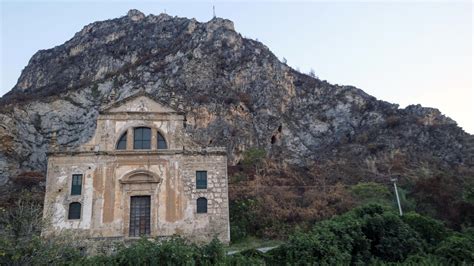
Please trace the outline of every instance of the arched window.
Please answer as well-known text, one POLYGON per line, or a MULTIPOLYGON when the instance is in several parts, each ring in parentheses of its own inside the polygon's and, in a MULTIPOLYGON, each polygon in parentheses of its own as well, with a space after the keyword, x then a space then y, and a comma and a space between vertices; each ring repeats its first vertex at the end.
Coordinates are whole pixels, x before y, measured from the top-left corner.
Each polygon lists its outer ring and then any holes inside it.
POLYGON ((81 204, 77 202, 73 202, 69 204, 68 219, 80 219, 81 215, 81 204))
POLYGON ((207 213, 207 199, 203 197, 197 199, 197 213, 207 213))
POLYGON ((127 145, 127 132, 125 132, 120 138, 117 144, 116 149, 121 150, 125 150, 127 145))
POLYGON ((161 149, 167 149, 167 144, 165 139, 161 133, 159 132, 157 132, 157 141, 158 139, 157 143, 158 147, 156 148, 161 149))
POLYGON ((151 147, 151 129, 146 127, 139 127, 134 129, 134 149, 150 149, 151 147))

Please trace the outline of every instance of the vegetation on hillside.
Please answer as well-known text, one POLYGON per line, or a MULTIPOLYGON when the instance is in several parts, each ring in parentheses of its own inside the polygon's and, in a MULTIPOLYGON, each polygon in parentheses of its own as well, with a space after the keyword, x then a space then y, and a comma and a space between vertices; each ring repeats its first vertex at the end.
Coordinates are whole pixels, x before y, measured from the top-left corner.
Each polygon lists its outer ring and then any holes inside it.
POLYGON ((42 199, 40 191, 29 179, 39 179, 37 174, 22 175, 14 180, 19 183, 19 187, 27 187, 30 191, 17 191, 18 199, 9 198, 6 205, 0 209, 0 265, 62 264, 83 265, 127 265, 132 264, 147 265, 164 263, 170 265, 268 265, 293 264, 297 265, 318 264, 351 264, 394 265, 401 264, 444 265, 448 264, 469 265, 474 264, 474 234, 472 212, 473 197, 472 186, 464 184, 466 177, 424 176, 410 182, 401 179, 400 195, 405 214, 400 218, 394 199, 393 188, 390 183, 359 181, 353 184, 301 175, 296 171, 291 172, 278 170, 261 149, 251 149, 246 152, 241 164, 229 168, 230 182, 230 213, 232 246, 242 251, 236 254, 226 255, 226 248, 216 240, 206 245, 197 245, 178 238, 172 238, 164 241, 143 239, 132 244, 96 245, 94 256, 84 256, 90 248, 90 242, 67 233, 54 239, 44 239, 39 236, 42 225, 42 199), (266 253, 259 252, 251 242, 257 239, 277 239, 280 246, 266 253))
POLYGON ((474 137, 466 133, 438 110, 414 105, 403 108, 377 99, 352 86, 333 85, 310 74, 302 74, 283 63, 262 43, 242 37, 228 20, 217 18, 205 23, 185 18, 149 15, 138 21, 133 19, 138 13, 134 11, 125 17, 92 23, 64 44, 35 54, 12 91, 0 99, 0 183, 9 182, 0 188, 0 264, 129 264, 131 259, 143 259, 137 264, 151 264, 159 259, 171 264, 242 264, 327 263, 340 264, 375 263, 410 263, 415 264, 472 263, 472 229, 474 222, 474 137), (285 245, 265 255, 251 249, 239 255, 222 256, 222 245, 216 242, 200 247, 175 238, 161 243, 143 240, 129 247, 117 246, 113 253, 86 258, 82 255, 85 242, 71 235, 48 240, 39 237, 47 154, 56 131, 64 147, 72 150, 87 142, 93 134, 100 108, 114 98, 133 94, 137 88, 143 88, 155 97, 187 114, 186 132, 196 144, 227 147, 229 162, 233 164, 240 158, 240 163, 229 167, 229 192, 232 241, 243 243, 254 238, 285 241, 285 245), (390 177, 398 176, 401 202, 406 215, 401 218, 397 215, 390 177), (25 198, 24 187, 34 193, 25 198), (248 148, 256 143, 259 148, 248 148))
POLYGON ((96 248, 94 256, 84 256, 87 243, 71 234, 51 239, 44 239, 39 236, 41 208, 32 202, 18 201, 17 208, 2 211, 0 215, 1 234, 0 239, 0 265, 44 265, 48 264, 61 265, 201 265, 290 265, 331 264, 341 265, 358 264, 381 265, 411 265, 415 264, 432 265, 472 265, 474 261, 474 228, 466 228, 459 232, 449 229, 440 221, 412 212, 406 214, 402 217, 392 208, 376 204, 368 204, 332 218, 312 224, 310 230, 299 230, 290 234, 288 239, 280 246, 266 253, 260 252, 254 249, 248 249, 236 254, 228 255, 223 244, 216 240, 204 245, 196 245, 178 237, 165 240, 150 240, 144 238, 129 245, 117 244, 106 249, 96 248))
POLYGON ((466 229, 461 232, 455 232, 448 229, 441 222, 413 212, 409 213, 401 217, 392 209, 386 209, 380 205, 370 204, 353 210, 345 214, 315 224, 309 232, 298 232, 292 235, 288 242, 276 249, 271 251, 271 258, 275 261, 288 261, 299 265, 316 262, 320 264, 344 265, 353 264, 381 264, 394 262, 401 263, 448 264, 456 264, 465 263, 470 264, 474 262, 474 230, 466 229))
POLYGON ((399 176, 398 190, 402 207, 405 212, 413 211, 443 221, 447 227, 457 230, 474 226, 474 180, 469 171, 461 166, 451 174, 447 174, 426 165, 420 165, 409 170, 403 168, 408 164, 407 159, 399 154, 387 158, 386 163, 377 167, 390 169, 393 175, 382 175, 372 178, 366 173, 360 171, 360 167, 348 161, 329 161, 317 163, 310 169, 299 169, 284 167, 275 160, 268 158, 262 150, 252 149, 245 152, 240 164, 229 167, 229 187, 231 230, 231 237, 234 242, 251 235, 262 238, 285 238, 297 229, 309 230, 314 223, 346 212, 354 208, 365 204, 376 203, 388 208, 397 208, 393 185, 389 177, 399 176))

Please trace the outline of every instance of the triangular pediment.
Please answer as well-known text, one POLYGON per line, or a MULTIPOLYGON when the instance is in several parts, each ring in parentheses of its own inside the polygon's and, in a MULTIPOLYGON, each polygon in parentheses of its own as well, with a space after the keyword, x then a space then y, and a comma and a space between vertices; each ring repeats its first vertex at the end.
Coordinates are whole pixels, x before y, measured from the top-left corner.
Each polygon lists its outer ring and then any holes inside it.
POLYGON ((102 112, 112 113, 133 112, 140 112, 163 113, 177 113, 177 111, 156 100, 151 96, 145 93, 138 93, 128 97, 114 103, 104 108, 102 112))

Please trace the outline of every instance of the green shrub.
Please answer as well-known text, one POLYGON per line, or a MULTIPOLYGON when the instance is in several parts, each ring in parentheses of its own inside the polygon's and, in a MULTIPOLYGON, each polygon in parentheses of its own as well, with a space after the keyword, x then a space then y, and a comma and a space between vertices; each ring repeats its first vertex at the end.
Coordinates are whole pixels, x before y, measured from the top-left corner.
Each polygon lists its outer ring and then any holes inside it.
POLYGON ((460 233, 456 233, 448 237, 438 245, 434 253, 438 256, 446 259, 455 264, 459 264, 464 263, 470 265, 474 264, 474 238, 473 229, 468 229, 460 233))
POLYGON ((266 154, 265 150, 257 148, 250 148, 244 152, 244 158, 242 162, 243 166, 248 168, 253 167, 257 167, 262 162, 266 155, 266 154))
POLYGON ((428 244, 432 245, 436 245, 445 238, 448 234, 447 230, 443 223, 439 221, 426 216, 423 216, 417 213, 413 212, 403 214, 405 215, 402 218, 405 223, 406 223, 420 235, 422 239, 424 239, 428 244))
POLYGON ((198 264, 207 265, 215 265, 221 262, 225 261, 225 256, 226 256, 224 248, 221 242, 215 238, 209 243, 201 247, 200 257, 197 261, 200 263, 198 264))
POLYGON ((250 235, 256 235, 256 225, 258 224, 257 217, 254 210, 255 210, 256 201, 251 199, 240 200, 232 201, 230 205, 230 210, 231 238, 232 242, 236 242, 245 238, 250 235))
POLYGON ((370 257, 370 242, 363 234, 360 221, 351 215, 346 215, 316 224, 314 228, 308 233, 300 232, 290 237, 289 242, 274 250, 270 251, 273 254, 276 261, 296 262, 294 264, 312 264, 315 262, 322 264, 347 264, 359 262, 363 262, 370 257))
MULTIPOLYGON (((394 211, 380 205, 372 204, 354 209, 348 213, 316 224, 310 232, 300 232, 292 235, 287 243, 274 250, 270 251, 274 262, 283 262, 307 265, 316 263, 321 264, 363 264, 368 261, 383 262, 403 262, 408 256, 416 254, 423 254, 427 244, 419 234, 403 220, 394 211)), ((429 224, 425 226, 418 224, 420 228, 435 227, 430 219, 425 220, 419 219, 419 223, 425 221, 429 224)))
POLYGON ((418 253, 423 251, 424 245, 423 241, 416 231, 402 221, 399 215, 390 212, 386 212, 381 214, 377 214, 365 218, 363 222, 364 224, 362 229, 365 235, 371 241, 371 252, 373 256, 380 258, 386 261, 403 261, 408 255, 418 253))
MULTIPOLYGON (((364 264, 377 265, 474 265, 474 228, 470 228, 454 233, 446 228, 443 223, 416 213, 406 213, 403 217, 399 216, 395 209, 379 204, 364 205, 346 213, 314 224, 310 229, 298 230, 291 234, 286 243, 266 253, 251 249, 246 250, 239 254, 226 255, 223 245, 216 239, 205 245, 199 246, 177 237, 161 241, 155 241, 143 238, 127 247, 123 245, 117 247, 112 255, 84 256, 81 247, 85 247, 85 242, 71 234, 66 234, 50 239, 44 239, 39 236, 41 208, 30 206, 32 202, 23 200, 17 202, 16 208, 7 210, 3 209, 0 213, 0 265, 182 265, 312 265, 316 264, 327 265, 360 265, 364 264)), ((246 199, 232 202, 230 210, 232 227, 231 232, 234 241, 253 235, 258 235, 262 228, 282 228, 289 225, 277 223, 271 224, 255 210, 263 206, 257 200, 246 199)), ((365 192, 358 195, 373 195, 365 192)))
POLYGON ((233 243, 237 242, 243 239, 248 236, 247 228, 246 228, 240 224, 238 225, 231 225, 230 228, 231 235, 231 239, 233 243))
POLYGON ((248 254, 235 254, 228 256, 226 259, 226 265, 234 266, 253 265, 267 265, 264 259, 258 257, 252 256, 248 256, 248 254))
POLYGON ((383 214, 386 210, 387 209, 383 206, 376 204, 369 204, 364 206, 356 208, 350 212, 358 218, 362 218, 366 216, 372 216, 378 214, 383 214))
POLYGON ((69 239, 59 238, 47 240, 42 239, 38 236, 33 236, 27 241, 16 241, 0 235, 0 265, 47 265, 49 264, 62 265, 74 262, 80 260, 82 255, 80 249, 71 241, 69 239))
POLYGON ((121 247, 116 254, 107 257, 102 255, 86 258, 79 262, 83 265, 223 265, 227 260, 223 244, 216 239, 205 245, 201 246, 188 242, 181 238, 177 237, 159 242, 146 239, 141 239, 133 244, 129 247, 121 247))
POLYGON ((372 182, 362 182, 350 187, 350 191, 352 195, 360 204, 376 203, 385 205, 390 206, 392 201, 392 196, 387 186, 380 184, 372 182))
POLYGON ((180 238, 171 238, 173 239, 163 241, 158 243, 145 239, 141 239, 128 248, 123 248, 113 257, 113 261, 121 265, 131 265, 135 264, 144 265, 155 265, 164 263, 167 265, 185 265, 190 264, 201 257, 195 245, 189 244, 180 238))
POLYGON ((450 265, 449 261, 443 258, 430 254, 416 254, 408 257, 403 263, 403 265, 424 266, 439 266, 450 265))

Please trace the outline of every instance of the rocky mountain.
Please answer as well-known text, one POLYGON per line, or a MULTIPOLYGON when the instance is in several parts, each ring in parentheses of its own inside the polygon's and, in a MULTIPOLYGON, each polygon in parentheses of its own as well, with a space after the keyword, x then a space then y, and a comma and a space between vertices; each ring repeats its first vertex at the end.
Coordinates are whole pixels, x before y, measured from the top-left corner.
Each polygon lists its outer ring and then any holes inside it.
POLYGON ((397 105, 381 101, 352 86, 335 85, 296 71, 281 61, 262 43, 241 36, 228 19, 216 18, 204 23, 191 19, 175 17, 164 14, 147 16, 136 10, 130 10, 127 15, 119 18, 89 24, 63 44, 50 49, 38 51, 30 60, 13 89, 0 99, 0 184, 5 185, 17 176, 27 172, 46 173, 46 155, 54 134, 60 146, 72 149, 85 142, 94 134, 96 117, 101 106, 128 96, 139 90, 145 90, 171 106, 185 112, 187 117, 186 130, 193 139, 204 146, 226 146, 229 154, 229 166, 238 165, 245 150, 255 147, 265 150, 268 160, 273 161, 282 172, 296 171, 302 176, 314 176, 351 184, 364 180, 382 179, 387 181, 389 175, 397 174, 413 179, 438 173, 460 173, 464 176, 474 176, 473 137, 465 132, 451 119, 442 115, 437 109, 427 108, 416 105, 401 109, 397 105))

